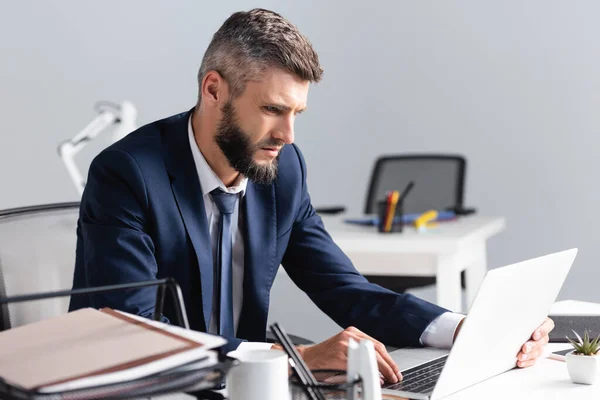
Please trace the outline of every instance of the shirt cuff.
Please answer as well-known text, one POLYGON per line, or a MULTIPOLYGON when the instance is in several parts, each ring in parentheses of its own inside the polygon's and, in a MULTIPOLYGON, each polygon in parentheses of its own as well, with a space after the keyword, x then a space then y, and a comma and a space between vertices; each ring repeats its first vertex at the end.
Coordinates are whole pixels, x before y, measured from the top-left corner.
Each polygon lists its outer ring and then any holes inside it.
POLYGON ((266 350, 270 349, 273 345, 272 343, 256 342, 243 342, 238 346, 237 351, 243 351, 262 350, 266 350))
POLYGON ((420 341, 423 346, 445 349, 450 349, 453 343, 456 330, 459 324, 465 317, 465 315, 450 312, 446 312, 430 323, 420 337, 420 341))

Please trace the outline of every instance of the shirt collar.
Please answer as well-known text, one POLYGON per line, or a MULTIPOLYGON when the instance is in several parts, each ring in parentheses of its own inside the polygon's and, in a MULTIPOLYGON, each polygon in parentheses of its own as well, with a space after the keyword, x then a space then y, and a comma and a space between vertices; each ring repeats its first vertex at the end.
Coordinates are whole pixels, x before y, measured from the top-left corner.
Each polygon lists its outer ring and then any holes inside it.
POLYGON ((215 173, 209 165, 199 148, 195 140, 192 124, 192 116, 189 117, 188 124, 188 135, 192 154, 199 178, 203 196, 205 196, 218 187, 226 193, 241 193, 242 198, 245 194, 248 180, 249 179, 240 174, 234 186, 226 187, 219 177, 215 173))

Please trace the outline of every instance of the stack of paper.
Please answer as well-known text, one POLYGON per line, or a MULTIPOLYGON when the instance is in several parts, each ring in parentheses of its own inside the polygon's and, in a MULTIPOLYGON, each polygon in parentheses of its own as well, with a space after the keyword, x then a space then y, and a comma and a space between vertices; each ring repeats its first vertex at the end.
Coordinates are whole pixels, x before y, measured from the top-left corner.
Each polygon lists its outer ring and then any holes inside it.
POLYGON ((49 393, 128 381, 151 375, 194 362, 215 362, 214 353, 207 350, 224 345, 225 339, 168 325, 108 309, 99 310, 83 309, 65 315, 16 328, 0 333, 0 377, 8 384, 25 390, 49 393))

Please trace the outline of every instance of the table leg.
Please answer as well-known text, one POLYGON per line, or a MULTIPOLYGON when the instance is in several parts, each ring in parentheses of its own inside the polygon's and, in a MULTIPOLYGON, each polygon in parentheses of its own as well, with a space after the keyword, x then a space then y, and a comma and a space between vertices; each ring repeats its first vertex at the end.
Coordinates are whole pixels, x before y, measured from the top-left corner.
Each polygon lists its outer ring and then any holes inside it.
POLYGON ((477 251, 476 261, 470 264, 466 270, 466 283, 467 311, 471 305, 485 277, 487 270, 487 256, 485 243, 482 243, 477 251))
POLYGON ((460 270, 457 265, 457 261, 455 255, 444 255, 437 258, 436 290, 437 296, 437 304, 442 307, 454 312, 462 312, 462 306, 460 270))

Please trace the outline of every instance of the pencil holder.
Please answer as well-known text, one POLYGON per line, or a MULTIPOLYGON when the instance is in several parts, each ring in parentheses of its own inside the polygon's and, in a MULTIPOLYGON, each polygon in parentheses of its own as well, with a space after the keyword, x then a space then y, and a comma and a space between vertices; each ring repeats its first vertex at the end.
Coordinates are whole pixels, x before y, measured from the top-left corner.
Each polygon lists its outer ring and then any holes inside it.
POLYGON ((387 204, 384 200, 378 203, 378 222, 377 226, 380 233, 386 233, 403 232, 403 224, 402 220, 403 210, 403 204, 398 202, 393 216, 393 220, 390 231, 385 230, 385 219, 387 208, 387 204))
MULTIPOLYGON (((330 400, 357 400, 361 399, 362 385, 362 379, 357 375, 348 382, 348 376, 345 370, 313 370, 312 372, 317 382, 316 388, 323 394, 323 398, 330 400)), ((291 400, 310 400, 311 398, 307 393, 301 382, 293 375, 289 381, 291 400)))

